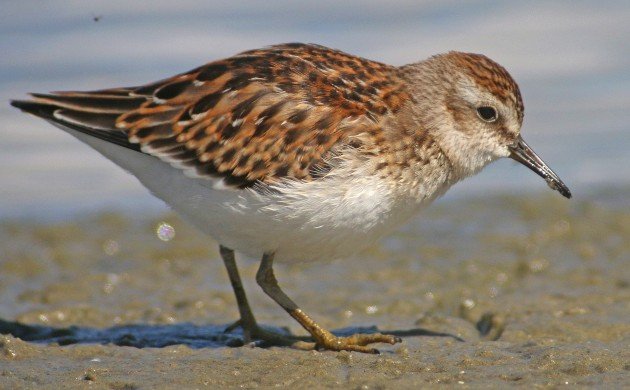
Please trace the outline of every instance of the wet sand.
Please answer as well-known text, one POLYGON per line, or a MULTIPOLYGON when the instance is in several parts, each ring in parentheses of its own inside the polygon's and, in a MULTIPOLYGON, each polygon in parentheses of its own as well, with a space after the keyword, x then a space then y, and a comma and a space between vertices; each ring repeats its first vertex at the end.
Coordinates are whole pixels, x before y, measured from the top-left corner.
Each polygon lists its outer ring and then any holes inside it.
MULTIPOLYGON (((276 273, 284 290, 322 325, 342 334, 357 331, 391 331, 405 335, 402 345, 379 345, 381 356, 242 346, 239 331, 227 334, 222 330, 239 316, 215 242, 197 233, 174 215, 144 216, 107 213, 52 223, 17 220, 0 223, 0 388, 105 388, 109 389, 164 388, 305 387, 393 388, 445 384, 467 387, 518 385, 544 387, 565 384, 613 388, 630 387, 630 188, 599 192, 588 199, 565 201, 554 193, 453 201, 434 205, 413 222, 360 256, 328 263, 278 265, 276 273), (173 226, 176 236, 163 242, 155 232, 163 221, 173 226)), ((257 287, 254 281, 257 263, 238 258, 249 297, 259 322, 276 330, 301 335, 305 332, 257 287)), ((162 228, 162 239, 168 239, 169 230, 162 228)))

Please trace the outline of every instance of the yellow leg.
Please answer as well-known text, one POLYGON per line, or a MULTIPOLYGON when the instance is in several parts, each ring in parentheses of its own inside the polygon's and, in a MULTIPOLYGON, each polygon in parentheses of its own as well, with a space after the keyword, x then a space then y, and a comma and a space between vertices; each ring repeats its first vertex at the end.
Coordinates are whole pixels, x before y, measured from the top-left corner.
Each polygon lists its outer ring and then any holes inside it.
POLYGON ((224 332, 228 333, 239 327, 243 328, 244 342, 246 343, 257 340, 262 340, 265 345, 271 345, 290 346, 300 349, 313 349, 315 344, 303 342, 298 338, 284 335, 266 330, 262 328, 258 325, 251 309, 236 265, 234 251, 221 245, 220 248, 220 253, 226 267, 228 274, 237 302, 240 315, 240 319, 226 328, 224 332))
POLYGON ((295 320, 311 334, 315 341, 314 346, 312 343, 298 342, 291 345, 301 349, 313 349, 309 347, 329 350, 340 351, 344 350, 375 354, 380 352, 377 349, 366 346, 373 343, 383 343, 394 344, 402 341, 399 337, 377 333, 375 334, 357 334, 347 337, 337 337, 325 329, 320 326, 297 306, 280 288, 273 272, 273 254, 265 254, 262 259, 260 267, 257 273, 256 280, 266 294, 269 296, 288 312, 295 320))

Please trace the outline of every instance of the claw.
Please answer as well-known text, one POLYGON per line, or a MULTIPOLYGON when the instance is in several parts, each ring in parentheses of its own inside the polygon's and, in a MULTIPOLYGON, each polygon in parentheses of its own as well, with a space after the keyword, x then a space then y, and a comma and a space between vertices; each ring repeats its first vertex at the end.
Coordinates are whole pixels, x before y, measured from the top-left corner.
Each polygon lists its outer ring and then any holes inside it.
MULTIPOLYGON (((251 342, 244 341, 244 346, 255 347, 288 346, 288 347, 301 350, 315 350, 346 351, 380 355, 379 349, 366 346, 370 344, 381 343, 394 344, 402 342, 401 338, 397 336, 380 334, 381 333, 369 334, 356 334, 346 337, 336 337, 329 333, 329 337, 325 337, 316 342, 304 341, 304 338, 277 333, 262 328, 257 325, 247 327, 243 332, 250 335, 251 342)), ((243 326, 240 320, 226 327, 224 334, 243 326)))
POLYGON ((403 341, 400 337, 389 335, 385 335, 378 333, 373 334, 356 334, 346 337, 337 337, 330 334, 327 335, 317 342, 318 349, 326 350, 341 351, 345 350, 372 354, 381 354, 378 350, 374 348, 367 347, 368 344, 381 343, 395 344, 403 341))

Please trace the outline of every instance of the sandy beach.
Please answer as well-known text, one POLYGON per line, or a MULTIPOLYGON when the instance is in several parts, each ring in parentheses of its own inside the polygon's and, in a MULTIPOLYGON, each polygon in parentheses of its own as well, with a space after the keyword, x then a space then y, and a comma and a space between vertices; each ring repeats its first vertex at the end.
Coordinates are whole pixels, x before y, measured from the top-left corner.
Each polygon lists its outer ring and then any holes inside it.
MULTIPOLYGON (((327 263, 280 265, 276 274, 287 292, 324 326, 340 334, 362 331, 394 332, 403 336, 403 344, 379 345, 380 355, 292 350, 278 347, 264 348, 243 344, 238 330, 227 334, 222 330, 239 316, 215 243, 171 214, 138 217, 116 213, 101 213, 45 223, 26 220, 10 220, 0 224, 0 388, 93 388, 122 389, 163 388, 236 388, 298 387, 395 388, 445 384, 464 387, 545 386, 573 385, 621 388, 630 384, 630 274, 628 264, 630 249, 630 214, 627 189, 603 190, 585 200, 565 201, 555 194, 489 197, 439 203, 364 254, 327 263), (163 242, 155 231, 163 222, 174 227, 175 236, 163 242)), ((261 292, 254 280, 257 262, 237 259, 257 318, 265 327, 302 335, 306 332, 261 292)))

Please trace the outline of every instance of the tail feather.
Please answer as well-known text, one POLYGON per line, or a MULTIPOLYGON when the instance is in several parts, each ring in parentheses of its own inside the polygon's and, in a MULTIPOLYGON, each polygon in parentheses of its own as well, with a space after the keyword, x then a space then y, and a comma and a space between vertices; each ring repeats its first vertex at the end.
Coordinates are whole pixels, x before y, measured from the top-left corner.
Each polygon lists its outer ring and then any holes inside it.
POLYGON ((64 123, 69 123, 88 128, 92 130, 109 131, 115 131, 116 125, 116 119, 120 116, 117 114, 101 114, 95 115, 95 113, 63 108, 56 109, 53 114, 55 119, 64 123))
POLYGON ((23 111, 49 121, 61 127, 73 130, 116 144, 133 150, 140 151, 140 146, 130 142, 126 133, 116 127, 116 120, 122 113, 125 107, 136 108, 147 100, 143 98, 133 98, 122 96, 108 96, 77 93, 68 93, 56 95, 32 94, 34 100, 11 100, 11 105, 23 111))
POLYGON ((146 102, 146 98, 142 97, 109 95, 105 94, 91 93, 70 93, 58 95, 54 94, 43 94, 36 93, 31 94, 36 102, 52 105, 77 111, 82 111, 97 114, 122 114, 129 111, 138 108, 142 103, 146 102))
POLYGON ((50 119, 53 117, 53 113, 56 109, 55 105, 37 103, 33 101, 21 100, 11 100, 10 103, 12 106, 17 108, 23 111, 45 119, 50 119))

